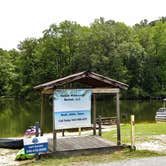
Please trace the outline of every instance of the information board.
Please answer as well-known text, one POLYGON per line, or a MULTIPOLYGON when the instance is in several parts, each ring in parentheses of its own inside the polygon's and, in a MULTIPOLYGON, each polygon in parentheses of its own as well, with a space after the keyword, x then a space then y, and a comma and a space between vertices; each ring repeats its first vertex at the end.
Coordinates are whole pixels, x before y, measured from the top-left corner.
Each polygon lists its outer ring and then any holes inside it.
POLYGON ((91 90, 80 89, 76 89, 74 90, 56 90, 54 93, 54 124, 55 129, 67 129, 71 128, 90 127, 91 125, 91 94, 92 94, 91 90))
POLYGON ((31 138, 25 138, 24 141, 24 146, 25 154, 36 154, 46 152, 48 151, 48 143, 47 138, 43 137, 33 137, 31 138))

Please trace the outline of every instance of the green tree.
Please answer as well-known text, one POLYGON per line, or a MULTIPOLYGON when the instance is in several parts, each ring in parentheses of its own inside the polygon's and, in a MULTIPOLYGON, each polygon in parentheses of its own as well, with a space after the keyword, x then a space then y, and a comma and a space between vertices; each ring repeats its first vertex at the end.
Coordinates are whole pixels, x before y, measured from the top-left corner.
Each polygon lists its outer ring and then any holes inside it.
POLYGON ((0 49, 0 63, 1 61, 0 66, 0 96, 4 96, 6 95, 11 96, 10 93, 11 89, 11 85, 14 78, 15 77, 14 72, 14 65, 13 65, 11 60, 10 58, 10 54, 6 51, 2 49, 0 49))

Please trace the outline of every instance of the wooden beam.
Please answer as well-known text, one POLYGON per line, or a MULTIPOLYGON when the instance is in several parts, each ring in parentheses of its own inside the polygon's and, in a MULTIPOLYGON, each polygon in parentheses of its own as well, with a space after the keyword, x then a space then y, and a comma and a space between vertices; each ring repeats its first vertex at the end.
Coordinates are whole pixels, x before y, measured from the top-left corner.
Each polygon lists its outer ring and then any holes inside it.
POLYGON ((93 94, 93 135, 96 135, 96 94, 93 94))
POLYGON ((127 89, 127 85, 118 81, 111 79, 107 77, 105 77, 101 75, 94 73, 93 74, 91 73, 90 72, 89 77, 96 79, 94 80, 98 80, 106 83, 115 87, 122 88, 123 89, 127 89))
MULTIPOLYGON (((103 93, 107 93, 112 94, 119 93, 120 90, 117 88, 95 88, 89 89, 88 87, 88 90, 92 90, 92 93, 98 94, 103 93)), ((44 88, 42 91, 43 94, 53 94, 53 93, 55 89, 50 89, 46 88, 48 89, 44 88)), ((56 89, 59 90, 66 90, 64 89, 56 89)), ((71 88, 70 90, 72 90, 71 88)))
POLYGON ((39 85, 34 87, 35 90, 40 89, 51 86, 59 86, 69 83, 71 83, 78 80, 82 78, 85 78, 86 76, 87 75, 82 73, 84 72, 76 74, 75 75, 69 76, 62 78, 52 81, 42 84, 39 85))
POLYGON ((45 111, 46 113, 45 108, 46 110, 45 106, 46 102, 46 98, 45 94, 41 94, 41 114, 40 127, 40 131, 41 129, 40 135, 43 136, 45 124, 45 111))
POLYGON ((93 93, 97 93, 95 94, 100 93, 114 93, 112 94, 117 93, 119 93, 119 89, 117 88, 95 88, 91 89, 93 93))
POLYGON ((121 145, 121 140, 120 127, 120 106, 119 97, 119 93, 117 93, 116 96, 116 107, 117 121, 117 145, 121 145))
POLYGON ((53 94, 54 90, 55 89, 43 89, 41 93, 44 94, 53 94))

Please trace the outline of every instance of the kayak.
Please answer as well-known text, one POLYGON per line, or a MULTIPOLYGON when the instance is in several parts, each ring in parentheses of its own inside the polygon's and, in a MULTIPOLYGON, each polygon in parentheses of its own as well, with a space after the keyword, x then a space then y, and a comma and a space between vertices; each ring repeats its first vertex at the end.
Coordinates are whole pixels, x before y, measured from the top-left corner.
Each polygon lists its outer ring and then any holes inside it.
POLYGON ((4 148, 15 149, 19 149, 23 148, 23 139, 13 139, 3 138, 1 139, 0 137, 0 148, 4 148))

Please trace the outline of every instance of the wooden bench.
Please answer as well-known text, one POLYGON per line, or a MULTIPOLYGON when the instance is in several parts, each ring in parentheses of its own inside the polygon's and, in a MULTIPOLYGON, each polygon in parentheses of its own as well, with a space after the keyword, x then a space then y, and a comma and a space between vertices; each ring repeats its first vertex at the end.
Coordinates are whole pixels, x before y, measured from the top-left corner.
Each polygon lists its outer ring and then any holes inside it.
MULTIPOLYGON (((104 125, 112 125, 116 124, 117 120, 117 117, 101 117, 101 124, 104 125)), ((99 123, 99 118, 97 118, 97 123, 99 123)))

